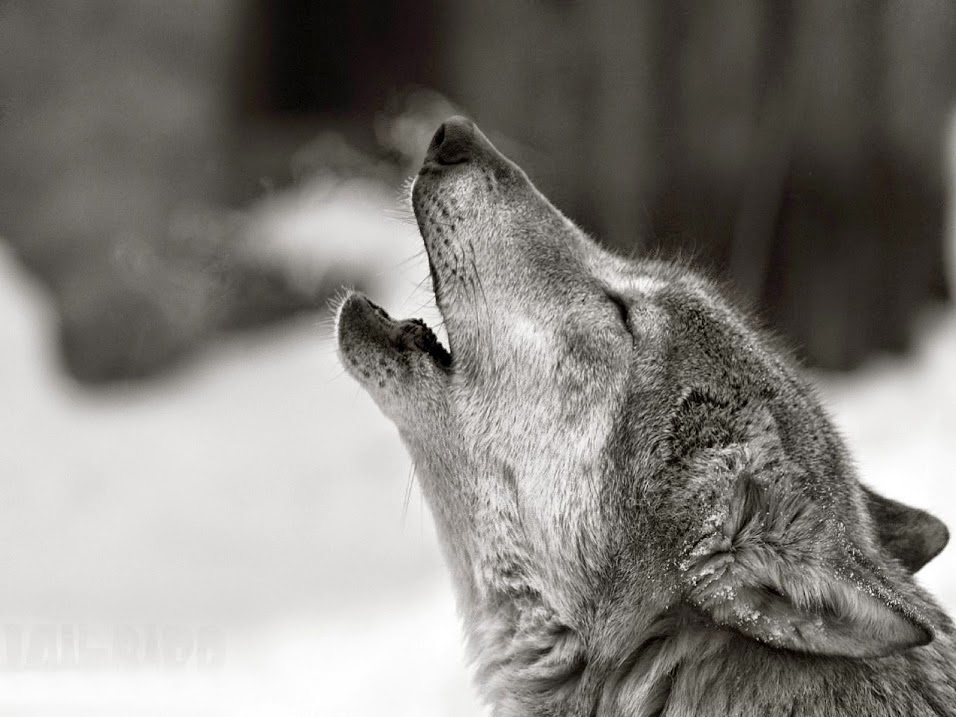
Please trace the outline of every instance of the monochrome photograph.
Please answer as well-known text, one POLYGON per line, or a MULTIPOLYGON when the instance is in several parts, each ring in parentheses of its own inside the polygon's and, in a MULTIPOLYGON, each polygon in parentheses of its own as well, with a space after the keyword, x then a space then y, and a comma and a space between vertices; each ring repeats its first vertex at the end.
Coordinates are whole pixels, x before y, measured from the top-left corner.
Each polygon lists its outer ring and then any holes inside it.
POLYGON ((629 717, 956 717, 956 437, 956 4, 950 0, 739 0, 352 0, 0 0, 0 714, 16 716, 629 717))

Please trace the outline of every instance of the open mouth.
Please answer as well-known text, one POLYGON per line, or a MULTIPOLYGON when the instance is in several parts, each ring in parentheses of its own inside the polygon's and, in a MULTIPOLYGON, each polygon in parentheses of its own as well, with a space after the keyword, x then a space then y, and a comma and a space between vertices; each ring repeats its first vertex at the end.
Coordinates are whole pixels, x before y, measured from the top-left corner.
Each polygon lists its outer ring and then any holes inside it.
POLYGON ((452 364, 452 355, 442 344, 432 329, 421 319, 395 320, 381 307, 362 294, 355 292, 346 297, 339 310, 339 326, 340 344, 345 333, 383 348, 389 349, 400 355, 415 352, 427 355, 436 365, 446 370, 450 369, 452 364))
MULTIPOLYGON (((453 357, 449 349, 444 346, 431 328, 421 319, 394 319, 381 307, 359 292, 353 292, 345 298, 338 311, 337 330, 340 349, 347 367, 356 378, 377 383, 381 388, 394 381, 393 377, 414 355, 425 356, 436 367, 446 373, 452 369, 453 357)), ((435 263, 436 259, 434 243, 427 240, 428 227, 420 227, 428 261, 428 267, 436 305, 443 313, 442 284, 435 263)), ((441 255, 436 260, 444 266, 441 255)))
MULTIPOLYGON (((456 221, 461 219, 453 202, 443 197, 442 186, 450 172, 460 177, 464 165, 483 152, 494 150, 470 121, 460 117, 447 120, 435 134, 412 192, 413 207, 425 247, 433 291, 438 309, 443 312, 448 308, 449 288, 460 287, 474 280, 460 250, 454 251, 456 221)), ((440 341, 433 330, 421 319, 395 320, 383 309, 361 294, 353 293, 346 297, 339 310, 337 323, 339 344, 347 366, 356 376, 369 380, 376 379, 381 388, 388 384, 396 369, 390 367, 393 361, 401 363, 412 354, 426 355, 434 365, 447 372, 452 368, 453 355, 440 341), (385 378, 379 377, 380 369, 385 373, 385 378)), ((449 344, 453 343, 455 337, 449 336, 449 344)))

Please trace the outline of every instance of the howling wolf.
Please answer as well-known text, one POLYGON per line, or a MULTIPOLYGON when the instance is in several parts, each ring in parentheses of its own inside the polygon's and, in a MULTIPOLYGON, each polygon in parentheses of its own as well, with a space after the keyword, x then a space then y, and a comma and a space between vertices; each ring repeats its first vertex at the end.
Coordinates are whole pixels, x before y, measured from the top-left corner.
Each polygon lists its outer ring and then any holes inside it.
POLYGON ((451 118, 437 130, 412 189, 412 203, 428 257, 434 292, 448 332, 448 348, 419 320, 396 320, 359 293, 347 294, 337 313, 337 339, 342 362, 397 427, 415 463, 454 581, 479 689, 497 716, 637 717, 728 716, 746 717, 956 715, 956 652, 951 621, 912 575, 945 546, 949 533, 934 516, 877 495, 859 482, 844 445, 811 389, 792 364, 713 284, 680 264, 620 258, 599 247, 562 214, 465 118, 451 118))

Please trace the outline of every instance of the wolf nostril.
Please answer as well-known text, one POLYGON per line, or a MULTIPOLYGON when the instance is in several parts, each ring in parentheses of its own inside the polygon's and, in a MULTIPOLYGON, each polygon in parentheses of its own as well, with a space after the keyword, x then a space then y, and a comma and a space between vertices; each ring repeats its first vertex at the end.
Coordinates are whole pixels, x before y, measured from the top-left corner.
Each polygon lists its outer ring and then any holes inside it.
POLYGON ((426 162, 430 161, 442 165, 449 165, 463 163, 467 161, 472 157, 476 144, 475 128, 474 123, 463 117, 456 116, 445 121, 438 129, 432 139, 425 157, 426 162))

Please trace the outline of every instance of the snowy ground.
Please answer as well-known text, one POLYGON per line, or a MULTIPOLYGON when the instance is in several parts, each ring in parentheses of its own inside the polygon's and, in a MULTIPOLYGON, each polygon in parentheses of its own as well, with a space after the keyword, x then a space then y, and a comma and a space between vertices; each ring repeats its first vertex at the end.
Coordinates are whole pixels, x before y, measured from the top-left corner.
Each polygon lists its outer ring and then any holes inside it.
MULTIPOLYGON (((0 466, 0 708, 4 714, 78 715, 199 714, 478 716, 462 662, 457 621, 427 514, 415 486, 408 498, 410 468, 394 429, 337 366, 327 324, 309 320, 265 332, 225 338, 176 375, 150 383, 91 394, 71 384, 58 373, 53 346, 55 318, 48 299, 5 255, 0 254, 0 353, 2 393, 0 466)), ((956 317, 951 313, 926 317, 917 354, 905 360, 879 359, 850 377, 822 377, 823 390, 858 459, 863 478, 889 495, 929 509, 956 527, 956 489, 950 475, 956 462, 956 317)), ((400 314, 434 316, 418 283, 426 274, 416 237, 411 225, 389 215, 396 199, 369 187, 344 186, 318 204, 314 193, 280 199, 261 209, 256 227, 305 274, 321 271, 330 256, 378 271, 375 298, 400 314)), ((956 609, 956 548, 949 549, 922 573, 924 583, 956 609)))

